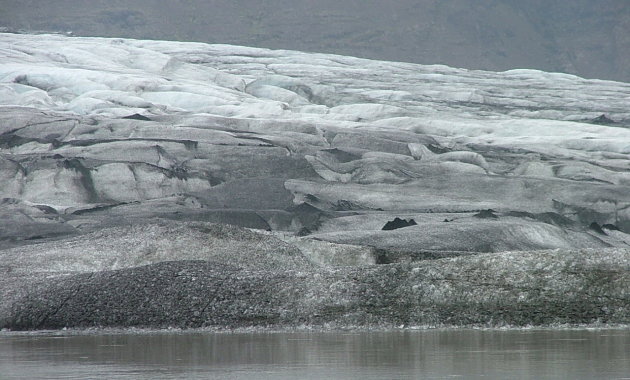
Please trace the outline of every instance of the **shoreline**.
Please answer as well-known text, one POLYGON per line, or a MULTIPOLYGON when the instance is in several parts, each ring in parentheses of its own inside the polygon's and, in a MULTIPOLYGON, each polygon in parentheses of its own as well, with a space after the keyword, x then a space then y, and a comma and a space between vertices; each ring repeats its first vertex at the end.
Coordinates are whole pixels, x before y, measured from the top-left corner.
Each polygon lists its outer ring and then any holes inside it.
POLYGON ((507 326, 499 327, 467 326, 415 326, 398 328, 394 327, 364 327, 356 326, 348 327, 324 328, 312 326, 290 327, 283 328, 271 327, 217 328, 212 327, 192 328, 165 328, 161 329, 149 328, 114 328, 110 327, 98 328, 71 328, 55 330, 10 330, 4 329, 0 331, 0 337, 5 336, 9 337, 16 336, 87 336, 140 335, 197 334, 294 334, 313 333, 318 334, 355 333, 419 333, 433 331, 473 331, 496 332, 533 331, 626 331, 630 332, 630 324, 586 324, 578 325, 507 326))

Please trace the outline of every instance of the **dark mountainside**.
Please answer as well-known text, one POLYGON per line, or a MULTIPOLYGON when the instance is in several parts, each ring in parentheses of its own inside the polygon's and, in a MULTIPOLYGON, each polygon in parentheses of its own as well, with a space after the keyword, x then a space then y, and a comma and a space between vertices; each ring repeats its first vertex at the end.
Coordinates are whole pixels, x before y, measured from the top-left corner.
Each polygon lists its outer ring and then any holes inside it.
POLYGON ((34 1, 30 0, 1 0, 0 5, 0 26, 15 29, 72 32, 76 35, 195 41, 342 54, 368 58, 429 64, 440 63, 451 66, 498 71, 516 68, 528 68, 576 74, 582 77, 630 81, 630 2, 623 0, 572 0, 506 0, 462 1, 414 0, 381 1, 349 0, 341 2, 329 0, 310 1, 278 0, 254 2, 244 0, 222 1, 95 0, 80 2, 86 6, 78 6, 75 0, 34 1))

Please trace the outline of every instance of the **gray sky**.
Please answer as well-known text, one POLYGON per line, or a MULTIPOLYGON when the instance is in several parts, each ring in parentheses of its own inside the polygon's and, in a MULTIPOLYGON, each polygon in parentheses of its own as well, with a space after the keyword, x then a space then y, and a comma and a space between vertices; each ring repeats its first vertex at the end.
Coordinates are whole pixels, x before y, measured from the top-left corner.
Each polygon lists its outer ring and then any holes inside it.
POLYGON ((587 77, 630 81, 630 0, 620 0, 342 0, 96 0, 0 0, 0 26, 33 30, 73 31, 76 35, 105 36, 196 41, 334 53, 380 59, 424 63, 441 63, 457 67, 503 70, 514 68, 531 68, 572 73, 587 77))

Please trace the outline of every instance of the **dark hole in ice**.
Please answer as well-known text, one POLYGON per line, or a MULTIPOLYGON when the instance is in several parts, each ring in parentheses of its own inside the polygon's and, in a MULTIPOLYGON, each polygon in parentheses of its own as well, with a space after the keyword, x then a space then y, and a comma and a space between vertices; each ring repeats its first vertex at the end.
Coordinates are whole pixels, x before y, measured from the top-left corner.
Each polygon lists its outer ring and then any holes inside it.
POLYGON ((306 227, 302 227, 297 233, 296 235, 299 236, 306 236, 311 234, 312 232, 311 230, 306 227))
POLYGON ((317 202, 320 200, 314 195, 310 194, 306 194, 305 198, 311 202, 317 202))
POLYGON ((336 211, 346 211, 361 210, 362 208, 361 206, 353 202, 341 199, 342 200, 338 200, 333 209, 336 211))
POLYGON ((291 207, 287 209, 288 211, 300 214, 304 214, 319 213, 321 212, 321 210, 314 206, 308 203, 303 202, 298 205, 291 207))
POLYGON ((34 205, 34 207, 40 210, 46 214, 58 214, 57 210, 52 207, 45 205, 34 205))
POLYGON ((589 225, 589 229, 590 229, 598 233, 603 235, 607 235, 607 234, 598 223, 594 222, 593 222, 589 225))
POLYGON ((495 213, 495 211, 491 209, 486 209, 488 210, 483 210, 478 213, 473 215, 475 217, 483 219, 489 219, 487 218, 497 219, 498 217, 495 213))
POLYGON ((451 151, 451 150, 445 147, 441 146, 437 144, 429 144, 425 146, 432 152, 437 154, 441 154, 446 153, 451 151))
POLYGON ((331 148, 333 149, 328 149, 322 150, 325 152, 331 155, 338 161, 344 163, 354 161, 360 159, 361 157, 360 155, 350 152, 346 151, 336 148, 331 148))
POLYGON ((382 230, 393 230, 410 226, 417 225, 417 224, 414 219, 411 219, 407 220, 396 217, 393 221, 389 221, 383 226, 382 230))
POLYGON ((564 216, 554 212, 548 212, 540 213, 536 214, 522 211, 510 211, 504 214, 507 216, 523 218, 528 218, 536 220, 544 223, 553 225, 561 227, 569 227, 574 226, 575 222, 568 218, 564 216))

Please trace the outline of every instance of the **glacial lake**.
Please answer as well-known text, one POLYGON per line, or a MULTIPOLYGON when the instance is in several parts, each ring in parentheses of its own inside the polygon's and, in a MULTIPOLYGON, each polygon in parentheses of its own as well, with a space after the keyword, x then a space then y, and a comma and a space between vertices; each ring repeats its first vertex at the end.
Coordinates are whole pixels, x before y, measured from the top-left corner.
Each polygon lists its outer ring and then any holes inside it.
POLYGON ((630 329, 530 330, 455 330, 385 331, 238 333, 188 332, 116 332, 78 333, 68 332, 0 333, 0 379, 288 379, 482 379, 630 379, 630 329))

